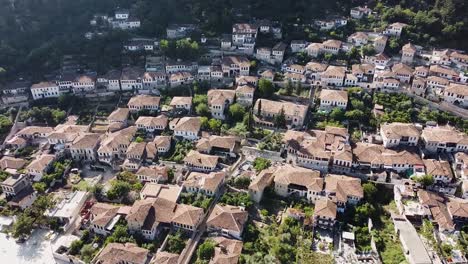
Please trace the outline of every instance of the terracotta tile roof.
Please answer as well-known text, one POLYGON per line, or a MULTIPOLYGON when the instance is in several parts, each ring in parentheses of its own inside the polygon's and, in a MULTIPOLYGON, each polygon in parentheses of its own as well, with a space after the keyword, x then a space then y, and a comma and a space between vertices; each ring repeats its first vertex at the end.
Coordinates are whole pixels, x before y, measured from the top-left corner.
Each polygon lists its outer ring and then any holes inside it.
POLYGON ((250 85, 241 85, 243 86, 238 86, 235 91, 237 93, 242 93, 244 94, 248 93, 249 94, 253 94, 255 91, 255 87, 254 87, 250 85))
POLYGON ((321 73, 321 76, 324 77, 339 77, 344 78, 346 74, 346 68, 341 66, 329 66, 326 70, 321 73))
POLYGON ((91 223, 99 226, 104 227, 116 216, 118 212, 120 207, 111 204, 103 203, 96 203, 91 207, 90 211, 93 216, 91 223))
POLYGON ((432 72, 439 73, 449 75, 449 77, 453 76, 457 76, 459 75, 458 72, 451 68, 445 66, 437 65, 431 65, 429 69, 431 73, 432 72))
POLYGON ((285 185, 294 184, 303 186, 310 190, 318 191, 322 191, 323 187, 324 180, 320 176, 320 172, 315 170, 308 169, 300 167, 296 167, 288 164, 281 166, 274 172, 274 180, 275 184, 278 183, 285 185))
POLYGON ((146 199, 151 198, 161 198, 175 203, 176 202, 178 198, 182 188, 180 186, 176 185, 161 184, 153 183, 146 183, 140 193, 140 195, 146 199))
POLYGON ((96 147, 99 143, 101 138, 101 134, 93 133, 80 133, 73 141, 70 147, 72 149, 92 149, 96 147))
POLYGON ((135 264, 146 264, 148 256, 149 251, 147 249, 141 248, 134 244, 130 243, 123 244, 119 243, 109 243, 99 254, 96 258, 96 264, 113 264, 125 262, 135 264))
POLYGON ((433 159, 427 159, 423 160, 426 170, 426 174, 436 176, 445 176, 450 179, 454 179, 454 176, 451 169, 450 163, 446 161, 440 161, 433 159))
POLYGON ((177 97, 173 97, 170 103, 170 106, 185 105, 192 105, 192 97, 183 97, 175 96, 177 97))
POLYGON ((325 178, 325 190, 329 193, 336 193, 336 199, 341 202, 347 202, 349 196, 361 198, 362 199, 364 195, 363 189, 361 185, 361 180, 357 178, 349 177, 341 175, 328 174, 325 178))
POLYGON ((35 134, 45 134, 47 135, 53 132, 54 129, 51 127, 32 126, 31 126, 27 126, 16 133, 16 134, 21 136, 24 135, 31 136, 35 134))
POLYGON ((156 117, 146 116, 139 116, 139 117, 135 123, 135 125, 141 125, 147 127, 161 127, 164 129, 167 127, 169 120, 167 116, 164 115, 160 115, 156 117))
POLYGON ((304 119, 306 115, 308 110, 308 106, 284 101, 278 102, 280 101, 275 101, 264 99, 258 99, 255 104, 254 110, 258 110, 258 104, 261 102, 262 105, 261 108, 262 113, 263 111, 271 113, 278 113, 283 109, 285 113, 285 115, 290 116, 298 116, 304 119))
POLYGON ((321 63, 315 62, 308 62, 305 67, 305 69, 314 72, 322 72, 326 70, 328 66, 328 64, 321 63))
POLYGON ((409 43, 408 43, 406 44, 402 47, 402 50, 405 52, 413 52, 413 53, 417 51, 416 47, 413 44, 409 43))
POLYGON ((392 72, 399 74, 410 75, 410 77, 413 73, 413 69, 409 66, 405 64, 401 63, 396 63, 392 68, 392 72))
POLYGON ((468 97, 468 87, 467 85, 450 83, 451 84, 447 87, 445 89, 444 93, 453 93, 457 95, 461 95, 467 97, 468 97))
POLYGON ((185 187, 192 187, 210 191, 212 192, 216 192, 224 180, 226 173, 224 172, 212 172, 208 174, 196 172, 191 172, 187 178, 183 183, 184 188, 185 187))
POLYGON ((144 153, 146 149, 146 142, 132 142, 127 149, 126 154, 127 156, 131 155, 132 156, 143 156, 144 153))
POLYGON ((29 170, 44 171, 46 167, 50 164, 55 160, 55 156, 50 154, 43 154, 39 156, 35 158, 35 159, 25 168, 29 170))
POLYGON ((236 145, 239 141, 240 140, 236 137, 232 136, 221 136, 211 135, 210 137, 206 138, 202 138, 197 142, 196 146, 197 150, 203 151, 207 151, 211 150, 212 147, 233 150, 236 146, 236 145))
POLYGON ((162 166, 152 165, 147 167, 145 166, 140 167, 136 173, 136 175, 142 175, 147 177, 152 178, 158 181, 167 181, 168 179, 168 174, 169 168, 166 166, 162 166))
POLYGON ((229 67, 234 64, 245 67, 250 66, 250 62, 246 57, 236 56, 227 56, 222 59, 222 65, 225 67, 229 67))
POLYGON ((301 132, 288 130, 283 137, 283 142, 288 144, 288 147, 295 149, 298 153, 312 157, 330 159, 335 153, 346 152, 350 152, 351 148, 347 141, 349 136, 345 128, 326 127, 325 131, 321 130, 311 130, 307 132, 301 132))
POLYGON ((151 264, 178 264, 178 260, 179 256, 180 255, 162 251, 158 251, 155 256, 150 263, 151 264))
POLYGON ((348 95, 347 91, 337 90, 326 89, 322 89, 320 92, 320 99, 323 100, 337 102, 348 102, 348 95))
POLYGON ((203 216, 204 212, 202 208, 195 207, 190 205, 180 204, 178 204, 175 211, 174 216, 172 219, 173 224, 174 223, 191 226, 193 227, 198 226, 199 223, 203 216))
POLYGON ((184 162, 196 166, 216 167, 218 163, 219 159, 219 157, 218 156, 208 155, 200 153, 197 151, 191 150, 186 156, 184 159, 184 162))
POLYGON ((166 147, 170 148, 172 138, 170 137, 172 136, 156 136, 154 140, 153 141, 156 145, 158 147, 166 147))
POLYGON ((133 97, 129 100, 129 101, 127 105, 130 107, 135 107, 154 106, 159 106, 160 104, 160 97, 148 95, 138 95, 133 97))
POLYGON ((9 169, 13 169, 17 170, 23 168, 26 163, 26 160, 20 158, 16 158, 7 156, 4 156, 4 157, 0 159, 0 168, 3 170, 9 169))
POLYGON ((218 89, 213 89, 208 91, 208 104, 211 105, 222 105, 224 106, 226 102, 234 102, 235 92, 234 90, 218 89))
POLYGON ((454 128, 449 126, 440 126, 432 128, 428 127, 424 128, 422 132, 422 138, 427 142, 447 142, 461 144, 468 144, 468 137, 465 133, 458 131, 454 128))
POLYGON ((315 204, 314 215, 314 217, 324 217, 334 219, 336 219, 337 209, 337 205, 332 201, 328 199, 324 198, 325 199, 318 199, 315 204))
POLYGON ((447 203, 448 211, 449 211, 451 216, 454 217, 464 218, 468 218, 468 202, 467 204, 466 200, 456 199, 452 199, 447 203))
POLYGON ((200 117, 183 117, 181 118, 180 118, 175 126, 174 130, 177 131, 188 131, 198 133, 200 129, 201 125, 201 122, 200 117))
POLYGON ((112 122, 123 122, 127 120, 129 115, 129 109, 127 108, 118 108, 112 112, 108 117, 107 119, 112 122))
POLYGON ((121 148, 119 146, 125 145, 125 146, 129 145, 133 138, 137 130, 136 126, 133 126, 120 130, 116 132, 106 134, 106 136, 104 140, 103 139, 98 150, 99 153, 104 153, 102 152, 108 153, 113 152, 113 149, 117 149, 121 148))
POLYGON ((35 84, 34 83, 31 87, 31 89, 47 88, 50 87, 58 87, 55 83, 51 82, 40 82, 35 84))
POLYGON ((223 237, 213 237, 212 239, 216 244, 215 251, 213 259, 210 260, 209 264, 237 264, 242 250, 243 245, 242 241, 240 241, 223 237))
POLYGON ((243 209, 243 208, 236 206, 225 205, 221 205, 217 204, 210 215, 207 221, 207 227, 212 228, 218 229, 227 230, 235 232, 242 233, 244 226, 247 221, 248 217, 248 212, 243 209))
POLYGON ((322 43, 324 47, 325 46, 336 48, 338 49, 341 48, 342 42, 338 40, 328 39, 330 40, 327 40, 322 43))
POLYGON ((401 123, 396 122, 392 123, 388 123, 381 125, 381 131, 385 134, 387 138, 395 139, 403 137, 419 137, 421 133, 416 127, 414 124, 408 123, 401 123))
POLYGON ((276 168, 277 167, 271 167, 269 168, 261 171, 251 182, 248 188, 251 190, 258 191, 262 191, 268 186, 272 183, 274 177, 273 173, 275 172, 276 168))

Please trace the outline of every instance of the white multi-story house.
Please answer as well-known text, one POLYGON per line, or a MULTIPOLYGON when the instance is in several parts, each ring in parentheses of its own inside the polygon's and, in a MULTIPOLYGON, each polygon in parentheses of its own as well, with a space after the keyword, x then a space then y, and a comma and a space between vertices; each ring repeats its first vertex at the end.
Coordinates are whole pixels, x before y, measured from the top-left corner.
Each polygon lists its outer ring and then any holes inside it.
POLYGON ((119 91, 121 90, 120 85, 120 81, 121 71, 119 70, 110 70, 105 74, 101 76, 98 77, 97 80, 98 85, 101 85, 105 87, 110 91, 119 91))
POLYGON ((358 31, 360 32, 356 32, 349 36, 347 40, 350 44, 351 43, 356 46, 361 46, 366 45, 369 41, 369 36, 364 32, 358 31))
POLYGON ((225 118, 225 114, 228 109, 230 105, 234 103, 235 95, 235 91, 233 90, 213 89, 208 91, 208 105, 212 114, 213 118, 224 120, 225 118))
POLYGON ((256 88, 250 85, 240 85, 242 86, 238 86, 235 91, 236 97, 236 101, 240 104, 244 106, 251 106, 253 103, 255 89, 256 88))
POLYGON ((444 91, 444 101, 448 102, 452 104, 467 108, 468 106, 468 87, 467 85, 457 84, 451 83, 444 91))
POLYGON ((123 91, 135 91, 143 89, 142 79, 144 72, 145 71, 141 68, 137 67, 127 67, 122 70, 122 72, 120 78, 120 83, 122 92, 123 91))
POLYGON ((170 122, 170 129, 174 131, 174 136, 183 138, 189 140, 198 140, 199 138, 199 134, 201 126, 201 121, 199 117, 183 117, 179 119, 175 119, 170 122))
POLYGON ((431 153, 458 152, 468 152, 468 137, 465 133, 455 130, 455 128, 449 126, 443 127, 440 126, 436 127, 428 127, 424 128, 422 132, 421 137, 423 141, 425 150, 431 153))
POLYGON ((323 111, 331 111, 332 109, 337 107, 342 109, 345 110, 347 106, 348 100, 348 93, 345 91, 338 90, 322 89, 320 93, 320 107, 319 109, 323 111))
POLYGON ((232 43, 235 45, 242 45, 246 43, 252 42, 252 40, 255 41, 258 31, 258 26, 253 24, 241 23, 237 23, 239 24, 234 24, 232 30, 232 43))
POLYGON ((72 89, 74 94, 80 94, 92 92, 95 90, 96 84, 95 86, 95 81, 96 81, 94 77, 90 75, 80 75, 75 78, 75 79, 72 84, 72 89))
POLYGON ((380 132, 383 141, 383 145, 387 148, 396 147, 402 145, 413 146, 417 146, 421 133, 415 125, 407 123, 402 123, 394 122, 396 123, 383 124, 381 125, 380 132))
POLYGON ((362 7, 363 6, 357 6, 359 7, 355 7, 351 8, 350 12, 350 16, 353 18, 357 19, 361 19, 362 17, 367 16, 371 14, 372 14, 372 9, 371 9, 366 6, 362 7))
POLYGON ((142 110, 157 111, 159 110, 160 101, 160 97, 156 96, 146 95, 139 95, 132 97, 129 101, 127 105, 131 113, 132 112, 137 112, 142 110))
POLYGON ((290 46, 291 50, 293 53, 304 52, 307 45, 307 41, 303 40, 292 40, 290 46))
POLYGON ((447 161, 441 161, 433 159, 424 159, 425 173, 426 175, 430 175, 434 178, 434 182, 437 184, 446 184, 451 183, 454 178, 453 172, 449 162, 447 161))
POLYGON ((169 79, 169 83, 171 87, 175 87, 183 85, 187 85, 191 84, 194 80, 194 79, 193 75, 189 72, 178 72, 170 75, 169 79))
POLYGON ((401 62, 404 63, 408 64, 412 64, 417 51, 416 47, 413 44, 409 43, 402 47, 401 54, 402 52, 401 62))
POLYGON ((399 64, 395 64, 392 68, 392 72, 395 73, 395 76, 400 82, 405 83, 410 83, 411 79, 413 75, 413 69, 407 65, 402 63, 397 63, 399 64))
POLYGON ((275 193, 283 197, 287 197, 292 196, 304 198, 309 202, 313 203, 322 196, 322 193, 324 182, 323 178, 320 177, 320 173, 319 171, 302 168, 289 165, 283 165, 277 169, 274 173, 274 185, 275 193))
POLYGON ((253 111, 254 114, 257 118, 256 122, 260 125, 273 127, 274 123, 271 121, 279 114, 283 111, 285 116, 286 122, 291 125, 295 127, 303 127, 308 110, 308 105, 303 105, 290 102, 281 102, 273 101, 265 99, 258 99, 255 103, 253 111))
POLYGON ((337 66, 329 66, 325 71, 320 74, 320 78, 322 86, 330 86, 341 87, 344 85, 344 81, 346 74, 346 69, 345 67, 337 66))
POLYGON ((155 131, 163 131, 167 128, 168 122, 168 118, 164 115, 160 115, 156 117, 148 116, 140 116, 135 123, 136 124, 137 128, 151 133, 155 131))
POLYGON ((322 43, 321 52, 328 54, 326 53, 337 55, 339 52, 342 46, 342 42, 338 40, 337 40, 329 39, 331 40, 327 40, 322 43))
POLYGON ((222 68, 223 76, 226 77, 244 76, 248 76, 250 71, 250 61, 245 57, 234 56, 230 56, 228 57, 224 57, 222 60, 222 68))
POLYGON ((30 89, 34 100, 42 99, 47 98, 59 97, 60 93, 59 92, 59 86, 54 83, 50 82, 42 82, 34 84, 33 84, 30 89))
POLYGON ((95 161, 97 158, 96 152, 99 145, 101 139, 101 135, 96 133, 82 133, 78 135, 69 147, 71 155, 74 160, 95 161))
POLYGON ((403 23, 398 22, 396 23, 391 24, 384 30, 383 34, 389 36, 400 37, 404 27, 405 27, 408 25, 403 23))

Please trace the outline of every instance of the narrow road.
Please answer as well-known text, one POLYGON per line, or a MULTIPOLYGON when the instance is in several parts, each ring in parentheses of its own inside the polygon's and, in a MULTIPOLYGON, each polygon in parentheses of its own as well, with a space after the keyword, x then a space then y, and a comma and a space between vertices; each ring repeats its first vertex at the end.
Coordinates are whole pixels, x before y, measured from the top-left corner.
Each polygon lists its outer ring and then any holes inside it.
POLYGON ((9 133, 5 138, 0 147, 0 149, 3 149, 6 143, 10 138, 14 136, 18 130, 17 123, 23 106, 20 106, 17 113, 14 121, 9 133))
MULTIPOLYGON (((189 263, 196 248, 199 242, 206 230, 206 223, 209 216, 218 202, 220 198, 226 190, 225 186, 221 186, 220 190, 214 198, 203 219, 197 230, 193 233, 181 255, 178 261, 179 264, 187 264, 189 263)), ((244 161, 245 157, 241 154, 240 155, 239 160, 230 168, 226 171, 227 175, 226 176, 225 181, 232 177, 233 172, 235 172, 240 165, 244 161)))

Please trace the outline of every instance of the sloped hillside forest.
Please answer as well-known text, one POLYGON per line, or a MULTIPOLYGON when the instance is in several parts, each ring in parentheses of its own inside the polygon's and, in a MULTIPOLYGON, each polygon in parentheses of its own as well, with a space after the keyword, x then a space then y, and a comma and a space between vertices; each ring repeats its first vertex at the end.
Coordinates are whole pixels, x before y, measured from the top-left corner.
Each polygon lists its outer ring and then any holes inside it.
POLYGON ((292 39, 302 39, 313 41, 318 35, 304 27, 313 19, 337 15, 348 15, 351 7, 359 5, 367 5, 379 13, 362 21, 353 21, 340 32, 334 32, 336 38, 344 37, 346 32, 353 32, 357 30, 370 30, 383 27, 392 22, 403 22, 409 24, 402 39, 389 45, 396 49, 403 43, 410 42, 421 45, 429 45, 468 50, 468 1, 462 0, 302 0, 158 0, 0 0, 0 81, 5 81, 21 75, 38 78, 45 73, 58 68, 64 54, 80 54, 89 67, 103 73, 107 67, 120 66, 121 44, 130 37, 128 32, 115 31, 102 37, 89 40, 83 38, 90 26, 89 22, 95 13, 105 13, 111 15, 117 7, 130 9, 141 20, 142 26, 134 35, 152 37, 164 37, 166 26, 170 23, 196 23, 213 36, 231 32, 231 23, 265 18, 281 22, 284 28, 286 41, 292 39))

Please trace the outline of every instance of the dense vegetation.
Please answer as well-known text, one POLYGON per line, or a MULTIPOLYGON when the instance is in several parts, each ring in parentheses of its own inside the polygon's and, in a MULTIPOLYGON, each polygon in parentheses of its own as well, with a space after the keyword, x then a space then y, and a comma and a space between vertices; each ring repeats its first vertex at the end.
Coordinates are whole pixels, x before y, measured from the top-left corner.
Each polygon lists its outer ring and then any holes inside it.
MULTIPOLYGON (((392 39, 388 48, 396 50, 407 41, 425 45, 429 44, 464 49, 468 34, 468 7, 464 0, 430 0, 426 1, 364 0, 345 1, 307 0, 298 1, 294 0, 271 1, 261 0, 242 0, 238 1, 226 0, 209 1, 205 0, 190 1, 186 0, 88 0, 66 1, 58 0, 16 1, 0 0, 0 34, 2 38, 0 45, 0 76, 3 80, 15 78, 19 74, 39 79, 46 73, 59 68, 63 55, 75 54, 84 66, 102 73, 113 67, 118 67, 122 65, 121 47, 130 35, 153 37, 163 37, 168 23, 197 23, 209 35, 216 35, 230 32, 233 22, 246 21, 253 17, 277 20, 283 23, 284 36, 287 40, 301 38, 315 41, 321 33, 309 28, 293 27, 293 23, 310 23, 312 19, 325 17, 331 15, 348 15, 350 7, 367 4, 379 12, 379 16, 349 23, 347 27, 326 33, 326 37, 343 38, 355 30, 381 29, 391 22, 404 22, 410 24, 401 40, 392 39), (84 33, 90 30, 89 21, 95 13, 106 13, 110 15, 117 7, 130 8, 133 14, 140 18, 142 25, 140 29, 133 33, 115 31, 89 41, 84 38, 84 33)), ((170 53, 184 57, 190 58, 199 52, 197 44, 188 42, 179 50, 183 54, 178 54, 177 49, 169 49, 170 53)))

